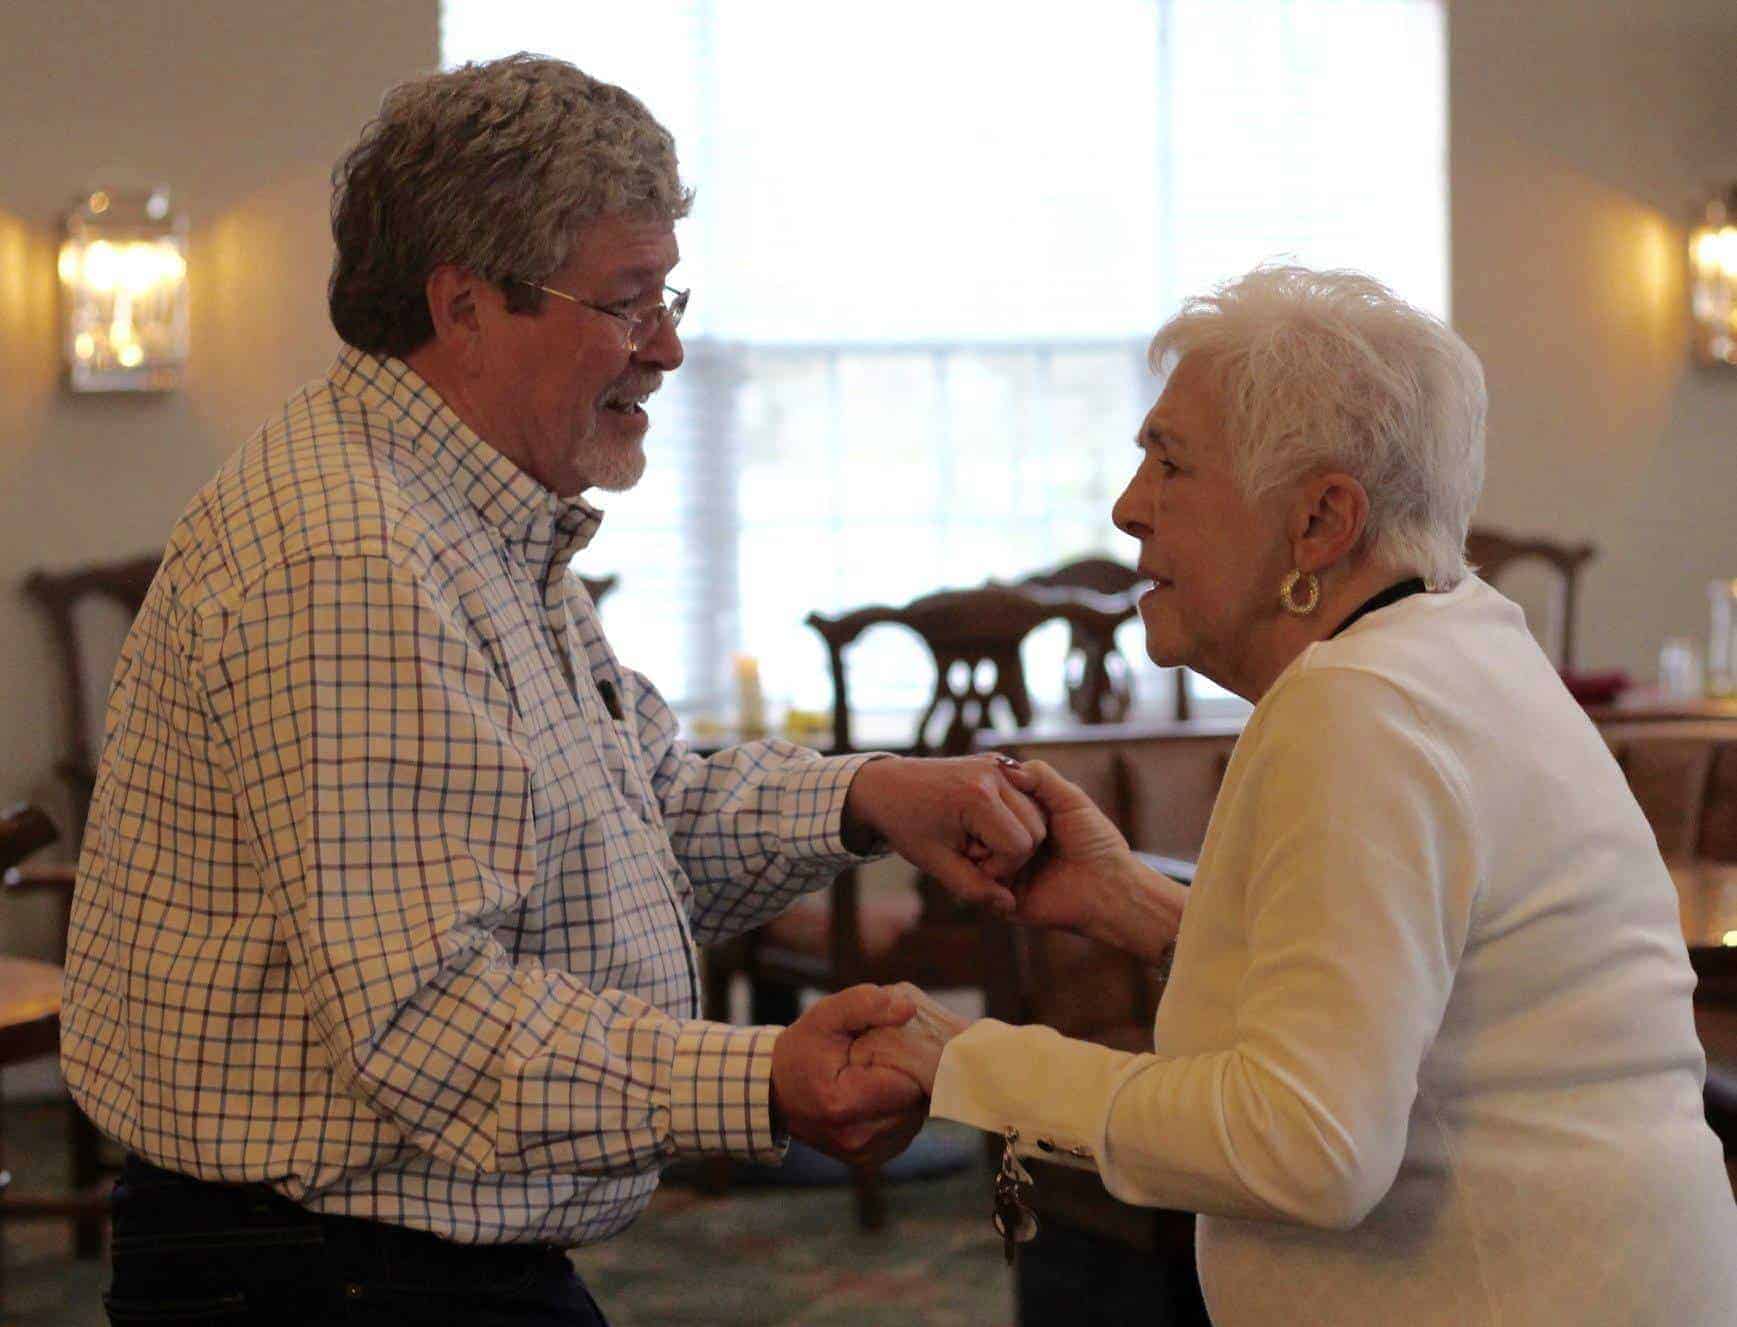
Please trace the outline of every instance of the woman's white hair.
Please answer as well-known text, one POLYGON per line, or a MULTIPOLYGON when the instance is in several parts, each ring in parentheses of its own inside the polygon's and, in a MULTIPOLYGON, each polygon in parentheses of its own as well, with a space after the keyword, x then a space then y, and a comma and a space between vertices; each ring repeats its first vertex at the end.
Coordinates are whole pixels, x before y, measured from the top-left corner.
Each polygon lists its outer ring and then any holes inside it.
POLYGON ((1413 570, 1436 589, 1451 588, 1470 572, 1463 556, 1467 529, 1483 483, 1486 396, 1481 363, 1462 339, 1438 319, 1405 303, 1379 282, 1361 273, 1274 265, 1260 267, 1188 303, 1154 335, 1147 358, 1155 372, 1168 374, 1183 360, 1198 357, 1218 391, 1234 453, 1234 471, 1244 496, 1252 502, 1307 474, 1337 469, 1358 479, 1369 495, 1370 509, 1362 546, 1396 570, 1413 570))

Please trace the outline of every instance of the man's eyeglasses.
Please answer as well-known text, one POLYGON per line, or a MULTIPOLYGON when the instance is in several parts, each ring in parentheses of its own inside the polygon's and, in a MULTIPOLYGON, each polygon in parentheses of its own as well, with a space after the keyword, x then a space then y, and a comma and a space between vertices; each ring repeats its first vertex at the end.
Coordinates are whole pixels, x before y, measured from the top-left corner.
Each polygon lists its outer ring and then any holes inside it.
POLYGON ((524 285, 615 319, 625 325, 627 335, 626 348, 630 354, 637 353, 659 335, 666 322, 672 328, 679 325, 689 301, 690 291, 664 287, 673 297, 667 304, 661 302, 641 310, 623 311, 598 304, 535 282, 521 281, 524 285))

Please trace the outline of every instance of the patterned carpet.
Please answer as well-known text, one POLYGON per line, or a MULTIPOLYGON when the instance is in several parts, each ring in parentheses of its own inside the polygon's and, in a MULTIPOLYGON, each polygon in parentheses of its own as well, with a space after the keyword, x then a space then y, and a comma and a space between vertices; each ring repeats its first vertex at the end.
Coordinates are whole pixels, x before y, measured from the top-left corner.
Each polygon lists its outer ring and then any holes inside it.
MULTIPOLYGON (((888 1229, 872 1235, 857 1230, 849 1188, 740 1187, 719 1198, 667 1184, 638 1224, 613 1241, 577 1252, 575 1262, 615 1327, 662 1327, 666 1324, 769 1327, 1013 1327, 1013 1284, 987 1217, 988 1174, 975 1167, 943 1178, 907 1181, 890 1188, 888 1229)), ((36 1222, 5 1225, 6 1303, 0 1322, 11 1327, 101 1327, 104 1264, 72 1260, 64 1226, 36 1222)), ((21 1191, 61 1183, 63 1115, 58 1107, 8 1103, 4 1118, 7 1159, 21 1191)))

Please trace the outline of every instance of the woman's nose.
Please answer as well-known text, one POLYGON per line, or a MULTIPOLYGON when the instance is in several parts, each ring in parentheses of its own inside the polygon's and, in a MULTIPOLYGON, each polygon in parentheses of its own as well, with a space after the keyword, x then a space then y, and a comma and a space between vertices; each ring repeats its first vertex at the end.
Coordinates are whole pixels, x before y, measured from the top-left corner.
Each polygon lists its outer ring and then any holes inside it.
POLYGON ((1124 489, 1112 507, 1112 521, 1119 530, 1135 539, 1144 539, 1152 533, 1150 504, 1141 501, 1139 477, 1135 476, 1124 489))

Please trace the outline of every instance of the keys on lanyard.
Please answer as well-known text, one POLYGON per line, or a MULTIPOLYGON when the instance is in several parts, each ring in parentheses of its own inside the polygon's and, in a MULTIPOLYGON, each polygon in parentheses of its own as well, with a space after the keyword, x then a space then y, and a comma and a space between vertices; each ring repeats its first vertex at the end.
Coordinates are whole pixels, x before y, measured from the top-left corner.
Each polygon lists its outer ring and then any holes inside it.
POLYGON ((1019 1132, 1011 1127, 1004 1130, 1004 1148, 999 1171, 994 1184, 994 1227, 1003 1240, 1006 1262, 1010 1266, 1014 1263, 1019 1246, 1032 1240, 1037 1232, 1037 1219, 1025 1195, 1033 1184, 1032 1177, 1014 1152, 1019 1132))

